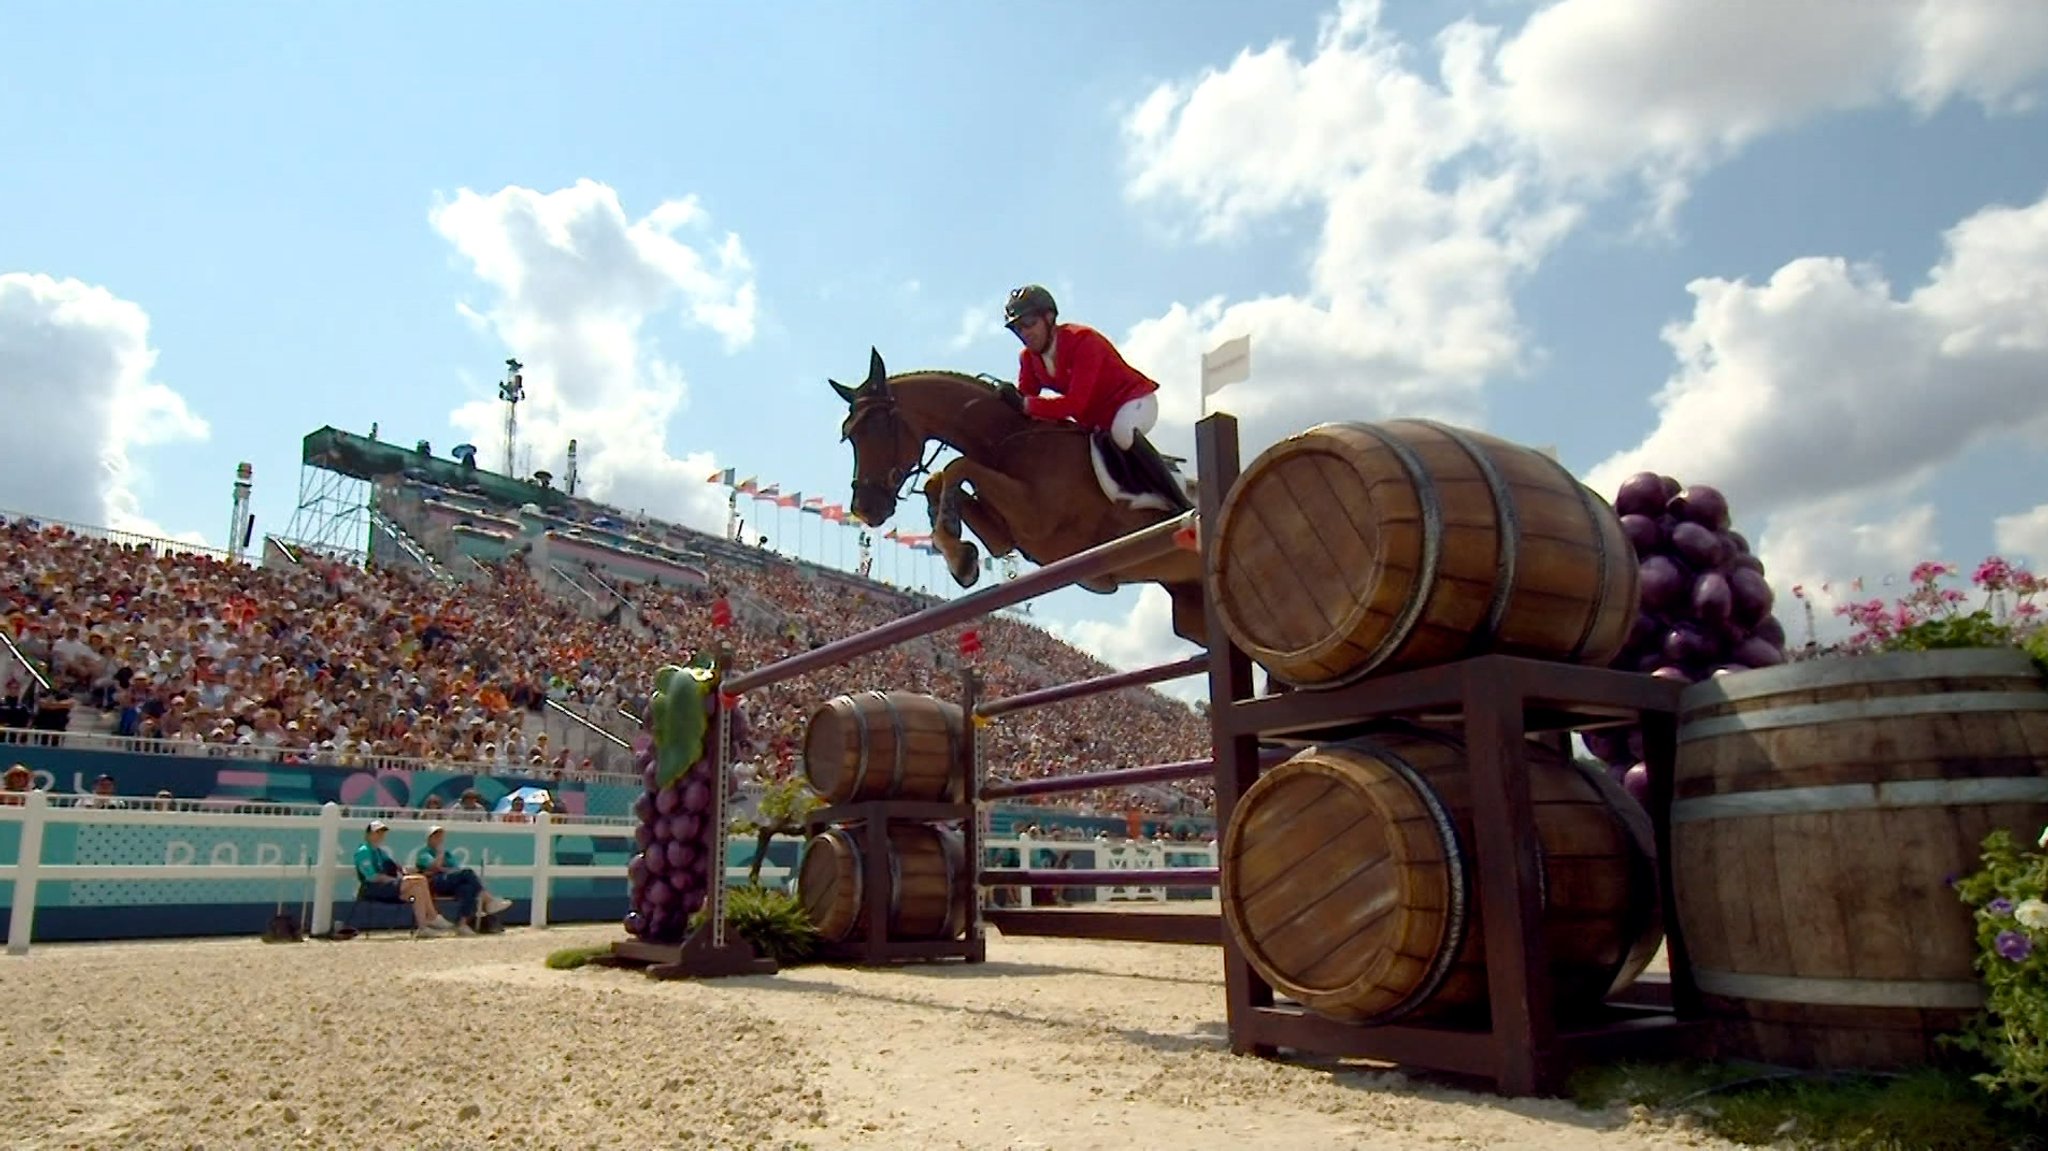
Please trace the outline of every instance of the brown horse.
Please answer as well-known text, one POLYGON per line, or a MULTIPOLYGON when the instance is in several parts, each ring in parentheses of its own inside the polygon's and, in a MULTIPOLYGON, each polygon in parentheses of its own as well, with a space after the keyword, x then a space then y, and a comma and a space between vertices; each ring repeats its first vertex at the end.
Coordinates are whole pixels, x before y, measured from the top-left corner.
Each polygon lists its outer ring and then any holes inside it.
MULTIPOLYGON (((998 388, 974 376, 929 369, 888 376, 880 353, 871 349, 870 373, 858 389, 828 381, 850 408, 841 436, 853 446, 855 469, 851 509, 861 522, 876 528, 891 519, 909 481, 929 471, 926 446, 934 440, 960 453, 924 484, 937 546, 959 586, 973 587, 982 572, 978 547, 960 536, 963 522, 995 557, 1017 553, 1043 566, 1179 514, 1168 509, 1139 509, 1106 496, 1091 461, 1091 432, 1073 423, 1036 420, 1014 409, 998 388)), ((1206 647, 1200 555, 1179 549, 1168 555, 1080 585, 1105 595, 1128 583, 1156 582, 1172 596, 1175 634, 1206 647)))

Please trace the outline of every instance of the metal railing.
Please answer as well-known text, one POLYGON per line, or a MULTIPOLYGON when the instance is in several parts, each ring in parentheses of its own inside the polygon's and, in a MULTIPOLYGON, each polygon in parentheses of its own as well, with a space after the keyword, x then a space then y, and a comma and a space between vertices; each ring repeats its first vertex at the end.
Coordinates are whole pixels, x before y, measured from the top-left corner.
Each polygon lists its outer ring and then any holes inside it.
POLYGON ((99 526, 82 524, 46 516, 0 509, 0 520, 9 523, 28 523, 44 527, 61 527, 75 534, 125 545, 144 545, 162 553, 185 553, 203 555, 226 561, 229 557, 227 550, 210 546, 99 526))

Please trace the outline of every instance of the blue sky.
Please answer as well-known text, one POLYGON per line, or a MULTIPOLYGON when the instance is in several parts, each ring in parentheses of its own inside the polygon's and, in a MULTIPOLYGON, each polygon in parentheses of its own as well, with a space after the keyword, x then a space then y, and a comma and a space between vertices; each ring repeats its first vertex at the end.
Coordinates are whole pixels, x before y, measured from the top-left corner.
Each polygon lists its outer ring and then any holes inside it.
MULTIPOLYGON (((1391 4, 1134 0, 1125 4, 11 5, 0 36, 0 277, 0 389, 14 410, 0 504, 97 521, 128 517, 221 543, 234 462, 255 464, 259 532, 291 520, 301 436, 324 423, 447 447, 468 437, 498 460, 489 391, 507 354, 558 399, 527 406, 537 467, 580 429, 590 476, 652 510, 711 519, 701 475, 723 466, 843 501, 850 467, 824 378, 859 379, 871 343, 894 365, 1012 372, 1016 348, 992 312, 1015 282, 1052 283, 1068 318, 1103 328, 1168 388, 1160 439, 1186 452, 1195 353, 1223 337, 1253 334, 1255 380, 1219 397, 1258 443, 1320 419, 1439 414, 1557 450, 1598 488, 1640 462, 1726 487, 1781 580, 1880 576, 1932 552, 1966 560, 2021 542, 2048 553, 2048 474, 2040 449, 2048 405, 2048 321, 2024 318, 2046 289, 2048 166, 2045 21, 2019 0, 1954 0, 1928 34, 1917 5, 1811 3, 1713 21, 1675 0, 1391 4), (616 267, 587 252, 565 270, 536 219, 634 250, 616 267), (1680 370, 1667 325, 1694 337, 1693 406, 1660 409, 1652 399, 1680 370), (686 200, 696 214, 669 237, 632 224, 686 200), (49 340, 51 308, 94 287, 107 295, 66 314, 66 340, 49 340), (1869 361, 1873 329, 1920 341, 1869 361), (1999 204, 2022 214, 1986 220, 1955 247, 1950 232, 1999 204), (1839 18, 1819 36, 1785 13, 1804 8, 1839 18), (1956 252, 1940 298, 1911 297, 1956 252), (1982 332, 2004 333, 1996 354, 1955 350, 1982 332), (1727 280, 1712 314, 1688 285, 1727 280)), ((1056 596, 1044 609, 1120 661, 1165 654, 1158 617, 1112 627, 1142 596, 1056 596)))

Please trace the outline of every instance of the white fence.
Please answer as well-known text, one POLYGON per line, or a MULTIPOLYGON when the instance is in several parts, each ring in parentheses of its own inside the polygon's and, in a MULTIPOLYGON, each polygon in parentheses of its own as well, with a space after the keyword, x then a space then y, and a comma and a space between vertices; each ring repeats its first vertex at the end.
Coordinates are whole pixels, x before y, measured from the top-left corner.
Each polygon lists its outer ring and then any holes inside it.
MULTIPOLYGON (((1216 868, 1219 853, 1215 843, 1097 838, 1089 840, 1024 838, 984 840, 985 852, 996 860, 987 865, 1042 870, 1150 870, 1170 868, 1216 868), (1015 852, 1014 859, 1002 859, 1005 854, 1015 852)), ((1167 887, 1123 885, 1103 888, 1061 888, 1065 892, 1092 892, 1095 900, 1156 902, 1168 900, 1167 887)), ((1034 907, 1034 894, 1029 888, 1011 888, 1020 907, 1034 907)))
MULTIPOLYGON (((55 796, 39 790, 19 795, 20 804, 0 806, 0 831, 19 830, 14 862, 0 862, 0 881, 13 884, 6 950, 13 955, 27 954, 34 934, 39 884, 48 883, 231 881, 272 884, 311 883, 309 930, 317 936, 333 929, 336 905, 354 898, 353 850, 368 819, 389 823, 391 852, 403 864, 436 822, 448 829, 450 857, 459 866, 473 866, 486 883, 525 887, 532 926, 547 927, 554 880, 565 879, 626 879, 624 863, 556 863, 556 840, 566 837, 630 838, 636 824, 630 819, 576 819, 537 814, 529 824, 467 818, 448 812, 346 808, 333 803, 238 812, 214 803, 126 799, 122 808, 97 806, 96 796, 55 796), (120 862, 96 860, 74 843, 71 861, 47 860, 48 831, 54 827, 111 829, 138 828, 269 833, 246 854, 231 841, 200 851, 192 837, 162 840, 154 857, 120 862)), ((1214 843, 1007 838, 984 841, 990 865, 1098 869, 1216 866, 1214 843)), ((1096 900, 1165 900, 1167 891, 1157 887, 1117 886, 1093 889, 1096 900)), ((795 884, 793 869, 766 861, 760 873, 762 884, 788 890, 795 884)), ((744 863, 728 867, 727 882, 744 882, 749 867, 744 863)), ((751 848, 751 837, 733 839, 733 848, 751 848)), ((1029 907, 1031 892, 1012 892, 1029 907)), ((295 908, 303 899, 282 899, 295 908)))

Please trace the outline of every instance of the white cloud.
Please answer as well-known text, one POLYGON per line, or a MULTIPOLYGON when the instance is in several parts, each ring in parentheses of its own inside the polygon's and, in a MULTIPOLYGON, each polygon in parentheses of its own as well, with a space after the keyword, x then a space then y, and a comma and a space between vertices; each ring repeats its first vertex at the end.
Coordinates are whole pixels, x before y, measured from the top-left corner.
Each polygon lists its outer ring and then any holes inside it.
POLYGON ((1409 48, 1378 27, 1377 5, 1347 2, 1325 23, 1312 54, 1303 59, 1284 42, 1241 54, 1225 69, 1155 90, 1125 123, 1135 163, 1128 192, 1136 202, 1185 208, 1205 236, 1242 234, 1276 213, 1312 209, 1324 221, 1304 292, 1231 302, 1215 297, 1136 325, 1124 340, 1126 354, 1162 382, 1162 425, 1183 428, 1199 414, 1198 355, 1224 338, 1251 335, 1255 380, 1235 387, 1218 403, 1240 419, 1247 453, 1320 419, 1428 415, 1472 422, 1483 384, 1524 364, 1511 296, 1515 286, 1571 228, 1578 212, 1541 194, 1522 160, 1491 149, 1481 62, 1488 35, 1464 27, 1441 39, 1437 78, 1414 70, 1409 48))
POLYGON ((1770 516, 1760 536, 1753 541, 1776 596, 1774 611, 1784 626, 1791 646, 1805 642, 1809 622, 1793 590, 1802 589, 1814 608, 1811 621, 1816 637, 1823 643, 1845 638, 1851 627, 1834 613, 1834 608, 1851 601, 1877 598, 1891 601, 1906 593, 1906 575, 1917 562, 1941 559, 1936 507, 1924 501, 1873 515, 1863 501, 1851 496, 1813 502, 1770 516))
POLYGON ((2027 106, 2048 73, 2048 7, 2026 0, 1757 0, 1564 0, 1535 12, 1492 61, 1501 80, 1495 106, 1518 144, 1533 150, 1553 177, 1603 183, 1617 176, 1637 176, 1656 191, 1660 210, 1667 212, 1683 197, 1685 181, 1759 138, 1823 114, 1904 101, 1925 115, 1960 97, 1996 110, 2027 106))
MULTIPOLYGON (((465 189, 433 211, 431 221, 494 296, 486 306, 458 303, 459 314, 485 325, 525 367, 526 400, 520 405, 521 444, 531 446, 536 467, 561 458, 571 437, 578 441, 579 469, 590 496, 716 532, 725 522, 725 493, 703 481, 718 467, 706 451, 673 457, 666 446, 667 431, 690 397, 681 367, 661 356, 645 329, 648 322, 672 315, 687 326, 716 334, 728 352, 748 344, 756 333, 757 297, 752 265, 738 235, 713 231, 707 214, 694 198, 664 201, 638 220, 629 219, 613 188, 581 179, 572 187, 546 193, 512 185, 487 195, 465 189)), ((454 410, 450 422, 472 437, 488 467, 500 464, 503 409, 493 391, 454 410)))
POLYGON ((2000 110, 2027 106, 2048 76, 2048 6, 2025 0, 1811 0, 1803 5, 1773 0, 1566 0, 1540 7, 1514 32, 1465 19, 1444 28, 1426 48, 1406 43, 1381 26, 1379 0, 1343 0, 1305 52, 1284 41, 1242 52, 1225 67, 1156 87, 1124 121, 1133 166, 1126 192, 1135 203, 1169 209, 1202 237, 1243 237, 1277 216, 1312 212, 1322 223, 1303 286, 1293 294, 1177 303, 1127 333, 1126 354, 1162 381, 1162 432, 1183 431, 1199 412, 1196 367, 1200 350, 1242 333, 1253 336, 1255 376, 1218 403, 1241 419, 1247 452, 1319 420, 1426 415, 1480 423, 1485 385, 1513 375, 1533 358, 1512 295, 1603 195, 1642 188, 1660 219, 1684 201, 1688 181, 1760 137, 1839 110, 1902 102, 1924 112, 1961 98, 2000 110))
MULTIPOLYGON (((210 437, 208 423, 193 412, 181 394, 151 377, 157 354, 149 342, 149 317, 138 304, 119 298, 104 287, 33 273, 0 273, 0 396, 4 396, 8 417, 0 423, 0 485, 12 510, 162 537, 164 530, 144 515, 138 493, 144 475, 133 457, 139 448, 210 437)), ((176 538, 201 542, 189 533, 176 538)))
POLYGON ((1998 553, 2015 562, 2024 562, 2032 566, 2037 574, 2048 574, 2048 504, 2041 504, 2024 513, 1998 517, 1994 522, 1994 540, 1998 553))
POLYGON ((982 306, 970 306, 962 310, 958 328, 948 343, 949 349, 956 352, 963 351, 990 338, 995 333, 1001 330, 999 313, 995 309, 982 306))
POLYGON ((1693 282, 1694 314, 1663 333, 1679 360, 1678 371, 1655 397, 1660 423, 1641 445, 1616 454, 1590 471, 1588 483, 1611 498, 1623 477, 1646 468, 1724 488, 1741 514, 1756 515, 1860 494, 1911 491, 1966 450, 2016 430, 2048 421, 2048 197, 2027 207, 1986 207, 1947 231, 1945 255, 1913 292, 1898 295, 1878 270, 1815 257, 1786 264, 1761 286, 1712 278, 1693 282))

